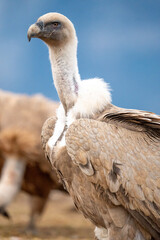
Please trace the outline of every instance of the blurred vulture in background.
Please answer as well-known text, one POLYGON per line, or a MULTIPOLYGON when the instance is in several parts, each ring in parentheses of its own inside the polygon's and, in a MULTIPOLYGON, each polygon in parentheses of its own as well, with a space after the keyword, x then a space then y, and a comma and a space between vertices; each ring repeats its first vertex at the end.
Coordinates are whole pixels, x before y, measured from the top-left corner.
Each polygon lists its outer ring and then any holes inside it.
POLYGON ((152 113, 137 110, 121 109, 111 104, 111 99, 109 90, 107 85, 102 79, 93 79, 81 81, 78 70, 77 59, 77 39, 75 30, 73 24, 63 15, 56 13, 49 13, 40 17, 36 23, 30 26, 28 33, 29 40, 33 37, 38 37, 48 45, 54 83, 61 101, 61 104, 57 112, 57 121, 54 128, 54 121, 51 117, 44 125, 42 133, 42 140, 44 149, 52 164, 56 169, 59 176, 72 197, 77 208, 96 225, 95 235, 97 240, 129 240, 160 239, 160 116, 152 113))
POLYGON ((25 95, 20 95, 7 92, 1 90, 0 93, 0 168, 1 172, 0 185, 0 211, 4 216, 9 217, 6 208, 12 201, 19 191, 22 190, 31 195, 31 209, 30 220, 28 224, 27 230, 34 230, 37 219, 44 209, 49 194, 52 189, 63 189, 61 184, 59 183, 55 173, 51 171, 51 166, 46 160, 41 145, 41 140, 40 135, 42 126, 45 120, 52 115, 54 115, 58 104, 47 99, 40 95, 35 95, 30 97, 25 95))

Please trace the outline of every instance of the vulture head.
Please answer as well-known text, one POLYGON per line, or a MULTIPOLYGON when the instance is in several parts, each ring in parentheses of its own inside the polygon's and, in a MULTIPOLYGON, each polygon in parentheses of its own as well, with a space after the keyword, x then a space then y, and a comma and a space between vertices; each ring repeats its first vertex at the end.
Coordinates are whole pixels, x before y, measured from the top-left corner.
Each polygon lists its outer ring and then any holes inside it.
POLYGON ((54 13, 48 13, 40 17, 35 24, 33 24, 29 27, 27 36, 29 41, 33 38, 39 38, 44 41, 47 45, 52 46, 61 46, 71 41, 77 43, 77 39, 76 34, 74 27, 72 23, 68 18, 61 14, 52 12, 54 13))
POLYGON ((76 32, 74 26, 70 20, 66 17, 61 14, 57 13, 47 13, 39 18, 36 23, 30 26, 27 33, 29 42, 33 38, 38 38, 44 41, 47 45, 49 49, 49 54, 54 82, 56 88, 60 99, 63 106, 66 111, 71 108, 74 104, 77 98, 77 94, 79 87, 78 87, 80 79, 77 62, 77 41, 76 32))

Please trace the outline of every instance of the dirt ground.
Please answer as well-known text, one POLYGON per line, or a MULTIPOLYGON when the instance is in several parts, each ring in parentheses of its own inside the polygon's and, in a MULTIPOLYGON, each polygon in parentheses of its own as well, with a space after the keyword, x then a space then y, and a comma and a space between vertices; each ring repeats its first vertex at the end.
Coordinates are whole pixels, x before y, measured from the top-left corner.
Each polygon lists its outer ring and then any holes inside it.
POLYGON ((42 239, 49 240, 53 239, 56 240, 72 240, 70 239, 79 240, 89 240, 94 239, 93 229, 94 229, 93 225, 75 210, 74 209, 72 201, 70 197, 65 194, 58 192, 56 192, 51 195, 51 199, 49 200, 43 215, 38 223, 37 232, 35 236, 28 234, 24 233, 24 229, 28 220, 29 216, 29 199, 25 194, 21 193, 10 206, 8 210, 13 219, 8 220, 1 216, 0 217, 0 240, 38 240, 42 239))

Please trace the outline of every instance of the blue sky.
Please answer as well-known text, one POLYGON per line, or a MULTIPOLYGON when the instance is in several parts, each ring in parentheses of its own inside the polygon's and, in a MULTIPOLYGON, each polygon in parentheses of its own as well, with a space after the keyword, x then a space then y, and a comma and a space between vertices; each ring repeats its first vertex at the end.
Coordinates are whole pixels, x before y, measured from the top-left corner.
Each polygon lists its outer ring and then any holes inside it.
POLYGON ((78 59, 80 75, 82 79, 97 77, 104 78, 106 82, 109 82, 112 89, 112 103, 121 107, 134 108, 156 112, 160 115, 160 0, 153 0, 78 0, 0 0, 0 88, 13 92, 30 94, 41 93, 50 98, 58 100, 57 94, 53 84, 50 65, 48 55, 48 50, 44 43, 38 39, 33 39, 29 44, 27 40, 27 31, 29 26, 36 21, 38 17, 48 12, 58 12, 64 14, 74 23, 79 41, 78 48, 78 59))

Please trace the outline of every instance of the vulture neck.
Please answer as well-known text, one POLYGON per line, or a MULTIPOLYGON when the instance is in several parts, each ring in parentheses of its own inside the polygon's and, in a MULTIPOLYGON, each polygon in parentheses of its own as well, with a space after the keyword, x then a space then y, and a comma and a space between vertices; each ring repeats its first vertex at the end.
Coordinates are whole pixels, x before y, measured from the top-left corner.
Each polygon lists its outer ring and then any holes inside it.
POLYGON ((64 45, 66 46, 60 47, 49 47, 49 54, 51 63, 52 73, 54 81, 54 84, 58 93, 61 103, 62 103, 66 113, 68 112, 70 108, 74 105, 77 99, 78 95, 79 86, 80 80, 80 76, 78 71, 77 58, 77 44, 74 43, 76 42, 71 42, 64 45))

